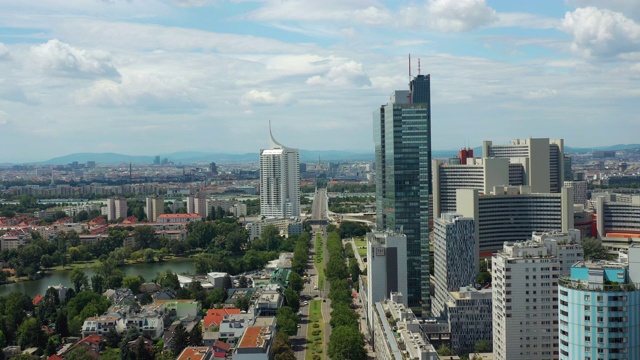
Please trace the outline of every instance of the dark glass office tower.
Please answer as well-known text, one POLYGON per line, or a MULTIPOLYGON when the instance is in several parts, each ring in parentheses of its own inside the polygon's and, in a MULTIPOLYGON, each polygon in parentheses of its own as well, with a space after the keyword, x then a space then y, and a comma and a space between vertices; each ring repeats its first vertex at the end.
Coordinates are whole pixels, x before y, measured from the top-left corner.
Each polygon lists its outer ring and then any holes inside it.
POLYGON ((409 91, 395 91, 392 95, 389 103, 382 106, 374 115, 374 137, 376 160, 376 172, 377 230, 388 229, 404 233, 407 238, 408 301, 410 307, 424 316, 430 315, 429 278, 429 228, 430 200, 432 192, 431 158, 430 75, 419 75, 411 81, 409 91))

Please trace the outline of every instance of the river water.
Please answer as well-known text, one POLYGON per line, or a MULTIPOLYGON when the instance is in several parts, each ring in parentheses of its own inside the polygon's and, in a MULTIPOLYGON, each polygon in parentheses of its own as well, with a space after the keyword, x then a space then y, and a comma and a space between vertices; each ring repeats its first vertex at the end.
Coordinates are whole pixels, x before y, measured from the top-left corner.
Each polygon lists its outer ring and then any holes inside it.
MULTIPOLYGON (((73 287, 69 278, 70 271, 59 271, 53 273, 38 280, 0 285, 0 295, 5 295, 15 291, 24 293, 31 297, 34 297, 39 294, 44 295, 49 286, 61 284, 69 287, 73 287)), ((180 260, 146 264, 137 264, 129 265, 119 268, 127 275, 140 275, 147 281, 151 281, 160 273, 170 270, 178 274, 193 274, 195 271, 192 260, 180 260)), ((93 269, 85 269, 84 271, 90 280, 95 273, 93 269)))

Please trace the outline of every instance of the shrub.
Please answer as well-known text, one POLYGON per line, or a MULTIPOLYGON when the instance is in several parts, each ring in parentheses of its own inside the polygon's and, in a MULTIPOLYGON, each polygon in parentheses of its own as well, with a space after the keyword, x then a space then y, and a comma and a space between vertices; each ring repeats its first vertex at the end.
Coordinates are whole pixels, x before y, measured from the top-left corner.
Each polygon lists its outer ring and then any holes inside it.
POLYGON ((311 326, 314 328, 318 328, 321 326, 317 323, 315 323, 311 326))

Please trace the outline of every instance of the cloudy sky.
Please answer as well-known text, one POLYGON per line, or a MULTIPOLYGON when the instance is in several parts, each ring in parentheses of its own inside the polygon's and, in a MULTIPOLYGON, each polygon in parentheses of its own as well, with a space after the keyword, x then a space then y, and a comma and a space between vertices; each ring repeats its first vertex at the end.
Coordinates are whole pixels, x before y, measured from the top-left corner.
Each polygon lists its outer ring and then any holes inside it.
POLYGON ((422 73, 432 74, 432 148, 442 150, 479 145, 484 139, 502 143, 514 138, 539 137, 563 138, 568 146, 583 147, 640 142, 640 1, 630 0, 411 0, 1 0, 0 5, 0 162, 34 161, 77 152, 114 152, 139 155, 152 155, 188 150, 235 153, 255 152, 268 145, 268 123, 271 119, 274 135, 283 144, 304 149, 372 151, 372 112, 387 101, 392 90, 408 88, 408 53, 412 56, 413 75, 418 74, 418 57, 422 73))

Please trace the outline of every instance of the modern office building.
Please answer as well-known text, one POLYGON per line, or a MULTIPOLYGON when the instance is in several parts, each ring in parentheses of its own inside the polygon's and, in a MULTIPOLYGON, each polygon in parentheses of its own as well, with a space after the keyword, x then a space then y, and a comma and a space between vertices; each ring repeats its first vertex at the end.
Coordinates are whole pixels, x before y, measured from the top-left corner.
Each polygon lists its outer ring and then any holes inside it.
POLYGON ((579 205, 585 205, 587 201, 587 193, 588 187, 586 181, 564 181, 564 187, 572 187, 574 190, 574 204, 579 205))
POLYGON ((596 222, 597 226, 598 237, 602 238, 619 239, 636 238, 640 237, 640 196, 635 195, 631 196, 624 194, 592 194, 592 198, 597 216, 596 222))
POLYGON ((479 250, 476 236, 474 220, 470 218, 465 218, 458 214, 446 213, 434 220, 434 260, 435 294, 432 310, 432 316, 442 316, 446 314, 446 309, 445 305, 449 298, 449 292, 455 291, 464 286, 472 286, 475 282, 475 278, 478 272, 479 266, 478 260, 479 256, 479 250))
POLYGON ((164 200, 163 196, 158 195, 156 196, 150 196, 146 197, 146 204, 145 211, 147 215, 148 222, 156 222, 158 216, 164 214, 164 200))
POLYGON ((120 218, 127 218, 127 212, 128 208, 126 199, 122 198, 107 198, 107 221, 114 221, 120 218))
POLYGON ((447 313, 447 317, 450 329, 451 348, 459 354, 467 353, 474 350, 475 343, 480 340, 486 340, 492 342, 492 289, 484 289, 478 290, 471 286, 465 286, 456 291, 450 292, 446 303, 447 313))
MULTIPOLYGON (((512 183, 509 178, 511 165, 508 159, 496 158, 464 158, 464 165, 461 160, 459 164, 453 164, 440 160, 433 160, 432 164, 433 168, 433 210, 434 218, 438 218, 442 213, 452 213, 456 211, 456 189, 476 189, 481 194, 489 193, 495 186, 514 185, 522 185, 512 183)), ((519 164, 513 164, 513 166, 519 167, 519 164)))
POLYGON ((640 277, 640 248, 632 245, 629 249, 629 263, 599 262, 580 262, 572 266, 570 276, 561 278, 559 282, 559 340, 560 360, 578 359, 594 360, 601 359, 640 359, 640 277))
POLYGON ((515 243, 505 243, 503 249, 492 256, 492 295, 493 317, 493 342, 494 360, 515 360, 558 359, 557 293, 558 277, 560 275, 558 259, 550 254, 547 248, 538 242, 528 241, 515 243))
POLYGON ((403 232, 407 239, 408 293, 404 294, 407 298, 409 306, 426 317, 430 312, 429 281, 429 236, 430 204, 432 192, 430 75, 419 75, 410 82, 410 91, 396 91, 391 95, 389 103, 380 107, 374 114, 374 137, 376 161, 376 175, 377 229, 403 232))
POLYGON ((483 157, 492 157, 509 158, 510 163, 521 163, 524 168, 524 185, 529 185, 534 193, 560 192, 563 186, 565 169, 564 166, 564 143, 562 139, 555 140, 551 140, 547 138, 512 139, 511 144, 505 145, 495 145, 490 141, 483 141, 483 157))
POLYGON ((540 232, 555 231, 567 232, 573 228, 573 188, 563 188, 560 193, 532 193, 529 186, 508 187, 496 187, 488 194, 480 195, 478 190, 468 189, 458 189, 456 195, 456 212, 466 217, 474 219, 480 252, 496 251, 502 248, 503 243, 507 241, 511 242, 529 239, 532 232, 536 231, 540 232))
POLYGON ((260 157, 260 207, 262 216, 279 218, 298 217, 300 214, 300 159, 298 149, 290 148, 276 142, 269 128, 271 148, 261 150, 260 157))
MULTIPOLYGON (((402 294, 408 292, 407 275, 407 239, 406 235, 385 231, 367 233, 367 299, 370 305, 383 300, 388 297, 391 292, 398 292, 402 294)), ((405 297, 402 297, 405 306, 407 305, 405 297)), ((373 306, 368 306, 369 311, 373 311, 373 306)), ((372 313, 367 317, 372 318, 372 313)))

